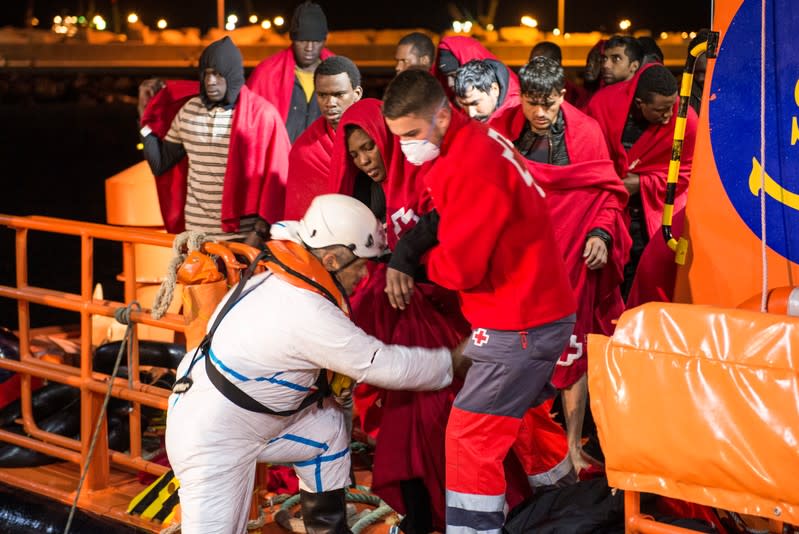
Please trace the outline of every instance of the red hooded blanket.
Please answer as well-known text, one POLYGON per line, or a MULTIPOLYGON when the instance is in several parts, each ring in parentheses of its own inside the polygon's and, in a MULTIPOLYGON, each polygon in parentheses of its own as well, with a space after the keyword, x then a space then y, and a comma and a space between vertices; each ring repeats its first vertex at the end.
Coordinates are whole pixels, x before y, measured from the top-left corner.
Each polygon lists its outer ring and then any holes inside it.
MULTIPOLYGON (((296 61, 291 47, 288 48, 269 57, 260 62, 253 71, 247 81, 247 86, 255 93, 272 103, 279 113, 284 124, 287 120, 295 79, 296 61)), ((323 49, 320 56, 322 61, 334 54, 327 49, 323 49)))
POLYGON ((333 192, 330 188, 329 175, 334 141, 336 133, 330 126, 324 116, 315 121, 296 139, 289 156, 289 172, 286 187, 285 218, 289 220, 297 220, 302 217, 313 199, 318 195, 333 192))
MULTIPOLYGON (((247 215, 256 214, 270 222, 282 219, 290 146, 288 136, 275 108, 261 97, 242 87, 234 112, 222 200, 222 230, 226 232, 238 232, 240 217, 247 215)), ((177 113, 186 101, 199 94, 199 83, 191 81, 168 81, 165 87, 154 96, 143 113, 141 122, 152 129, 154 134, 163 139, 177 113)), ((156 183, 161 211, 167 232, 178 233, 185 229, 184 213, 187 185, 187 157, 180 163, 156 179, 156 183)))
MULTIPOLYGON (((596 122, 565 101, 561 107, 565 125, 565 141, 571 164, 566 166, 557 166, 527 161, 527 166, 538 184, 546 191, 546 204, 550 214, 556 239, 560 246, 578 305, 573 344, 563 354, 552 380, 556 387, 565 388, 577 381, 586 370, 584 344, 587 333, 603 333, 608 335, 613 331, 612 322, 625 310, 619 287, 623 279, 623 268, 628 260, 631 241, 623 216, 628 194, 616 175, 601 132, 596 122), (613 238, 607 264, 600 270, 588 270, 583 255, 587 235, 593 228, 601 228, 613 238)), ((511 140, 519 139, 526 122, 520 105, 490 120, 490 126, 511 140)))
MULTIPOLYGON (((650 301, 670 301, 673 295, 676 270, 673 253, 666 245, 660 234, 669 163, 671 158, 676 115, 679 102, 675 102, 674 114, 667 125, 650 125, 628 152, 622 145, 622 135, 633 100, 640 75, 653 65, 647 65, 638 71, 631 80, 607 86, 596 93, 588 106, 588 113, 598 121, 603 131, 617 175, 622 179, 629 173, 638 174, 640 178, 640 193, 648 232, 650 240, 642 255, 627 303, 630 308, 650 301)), ((697 117, 693 109, 689 108, 675 201, 673 223, 676 235, 681 234, 696 135, 697 117)))

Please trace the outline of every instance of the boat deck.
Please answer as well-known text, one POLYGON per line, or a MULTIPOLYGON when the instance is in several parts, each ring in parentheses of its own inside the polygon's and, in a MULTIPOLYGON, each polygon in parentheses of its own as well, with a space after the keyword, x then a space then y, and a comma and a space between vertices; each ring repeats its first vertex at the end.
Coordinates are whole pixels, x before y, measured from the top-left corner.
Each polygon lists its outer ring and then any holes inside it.
MULTIPOLYGON (((106 488, 95 492, 82 491, 80 502, 81 510, 101 517, 138 528, 148 532, 160 532, 164 526, 126 513, 129 502, 147 487, 140 483, 135 473, 112 469, 110 475, 110 485, 106 488)), ((45 466, 18 468, 0 468, 0 482, 62 503, 68 506, 72 505, 80 475, 79 466, 68 462, 61 462, 45 466)), ((261 492, 261 505, 266 521, 265 526, 248 531, 252 533, 272 534, 289 532, 274 521, 273 514, 278 511, 278 506, 270 507, 268 498, 275 494, 261 492)), ((389 532, 391 526, 386 520, 391 521, 393 514, 389 514, 376 523, 360 531, 365 534, 381 534, 389 532)), ((355 473, 358 484, 367 486, 371 484, 371 472, 366 469, 357 469, 355 473)), ((356 507, 359 512, 368 506, 359 504, 356 507)))

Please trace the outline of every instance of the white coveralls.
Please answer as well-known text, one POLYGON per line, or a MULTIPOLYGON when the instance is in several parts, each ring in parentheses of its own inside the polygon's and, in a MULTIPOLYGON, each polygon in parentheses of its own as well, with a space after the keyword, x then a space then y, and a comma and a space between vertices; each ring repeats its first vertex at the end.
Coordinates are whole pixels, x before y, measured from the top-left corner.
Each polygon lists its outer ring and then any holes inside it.
MULTIPOLYGON (((194 384, 187 392, 169 396, 166 436, 167 455, 180 483, 181 523, 183 533, 245 533, 256 462, 293 463, 303 491, 320 492, 347 487, 350 477, 349 437, 346 433, 342 410, 332 398, 325 399, 323 407, 313 405, 287 418, 244 410, 226 398, 208 381, 203 360, 190 370, 194 384)), ((384 388, 412 390, 437 390, 450 384, 452 378, 451 359, 448 349, 426 349, 387 345, 363 332, 336 306, 318 294, 294 286, 266 272, 250 279, 239 301, 222 320, 211 343, 211 361, 234 384, 257 401, 276 411, 291 410, 299 405, 323 368, 384 388)), ((177 375, 184 376, 194 351, 190 351, 180 364, 177 375)))

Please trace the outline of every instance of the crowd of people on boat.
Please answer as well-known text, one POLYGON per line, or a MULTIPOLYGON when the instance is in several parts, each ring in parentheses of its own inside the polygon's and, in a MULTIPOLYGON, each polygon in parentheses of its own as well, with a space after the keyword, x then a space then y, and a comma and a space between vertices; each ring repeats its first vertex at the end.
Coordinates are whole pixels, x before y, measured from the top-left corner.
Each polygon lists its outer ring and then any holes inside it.
MULTIPOLYGON (((209 322, 210 334, 199 351, 190 346, 168 407, 167 452, 179 481, 183 532, 244 532, 257 461, 292 464, 300 481, 303 518, 308 532, 348 532, 343 490, 352 483, 349 443, 353 403, 358 430, 376 440, 372 490, 403 515, 402 532, 501 533, 508 509, 532 493, 573 483, 602 470, 602 463, 583 449, 587 396, 587 334, 613 334, 614 322, 626 308, 671 299, 676 275, 673 255, 660 235, 679 97, 678 84, 654 41, 620 34, 598 42, 588 53, 581 85, 565 77, 560 47, 541 41, 531 51, 528 63, 515 73, 472 37, 443 37, 437 45, 423 32, 403 36, 396 48, 396 75, 380 99, 364 94, 359 66, 325 48, 328 25, 320 5, 307 1, 297 7, 290 24, 291 47, 262 61, 246 80, 241 53, 228 37, 208 45, 199 62, 199 81, 145 81, 139 89, 139 107, 144 154, 156 178, 163 218, 168 232, 199 231, 211 239, 237 239, 269 251, 270 270, 250 278, 223 301, 209 322), (352 378, 357 387, 326 397, 328 371, 352 378), (564 425, 552 419, 556 396, 564 425)), ((686 121, 673 214, 675 232, 682 229, 703 79, 699 74, 686 121)))

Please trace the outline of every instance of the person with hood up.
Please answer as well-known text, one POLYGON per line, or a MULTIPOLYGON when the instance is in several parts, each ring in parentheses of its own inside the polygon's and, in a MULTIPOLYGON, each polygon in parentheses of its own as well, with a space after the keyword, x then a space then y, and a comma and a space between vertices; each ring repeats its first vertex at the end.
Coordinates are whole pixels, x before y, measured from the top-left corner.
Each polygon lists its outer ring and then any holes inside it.
POLYGON ((249 88, 272 103, 277 109, 285 124, 292 143, 322 114, 315 97, 314 78, 314 70, 325 59, 333 55, 325 46, 328 31, 327 20, 322 8, 316 3, 307 1, 297 6, 292 17, 289 32, 292 43, 290 47, 260 62, 253 71, 247 81, 249 88))
POLYGON ((456 104, 468 115, 481 122, 486 122, 494 115, 502 111, 519 105, 519 95, 508 97, 509 70, 500 63, 483 60, 471 60, 456 71, 454 88, 456 104))
POLYGON ((352 323, 347 298, 367 273, 367 262, 384 254, 385 232, 370 210, 358 200, 344 195, 319 195, 300 221, 284 221, 273 225, 272 236, 265 249, 266 272, 246 278, 221 302, 211 319, 209 333, 198 350, 187 353, 177 370, 179 378, 169 399, 166 432, 166 451, 180 485, 181 527, 185 534, 245 533, 257 462, 291 463, 300 480, 300 501, 306 532, 313 534, 348 534, 345 488, 351 484, 350 436, 346 430, 344 410, 329 394, 328 371, 384 388, 435 390, 449 386, 459 353, 445 348, 413 348, 385 343, 369 335, 352 323))
POLYGON ((261 240, 267 236, 269 223, 282 219, 290 145, 286 131, 275 108, 245 86, 243 60, 239 49, 226 37, 209 45, 200 57, 200 82, 169 82, 165 84, 159 80, 146 80, 140 88, 140 103, 144 155, 156 179, 160 205, 167 232, 178 233, 184 230, 201 231, 211 238, 228 239, 247 237, 253 243, 253 230, 261 240))

